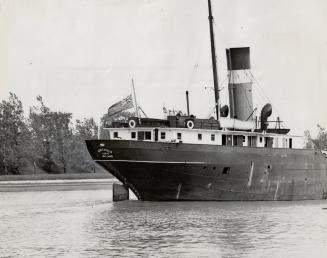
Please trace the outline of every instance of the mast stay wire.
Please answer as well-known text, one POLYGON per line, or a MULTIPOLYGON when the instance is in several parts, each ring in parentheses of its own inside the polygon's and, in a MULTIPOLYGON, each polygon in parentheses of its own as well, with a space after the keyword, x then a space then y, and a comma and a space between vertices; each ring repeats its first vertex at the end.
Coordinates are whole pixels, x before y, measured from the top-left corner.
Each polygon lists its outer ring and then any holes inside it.
MULTIPOLYGON (((249 73, 251 77, 255 83, 258 87, 259 90, 261 90, 261 94, 266 98, 266 101, 267 99, 269 103, 272 103, 270 99, 265 93, 262 86, 260 84, 256 78, 253 74, 252 71, 249 71, 249 73)), ((280 113, 277 107, 274 107, 274 109, 276 109, 277 116, 278 116, 279 118, 281 113, 280 113)), ((286 123, 284 121, 282 124, 281 122, 281 127, 283 128, 288 127, 286 123)))
MULTIPOLYGON (((248 71, 244 70, 243 70, 245 74, 254 84, 255 85, 257 85, 258 91, 254 90, 252 90, 258 97, 259 102, 263 103, 262 104, 263 107, 264 105, 266 100, 268 103, 272 103, 270 99, 265 93, 263 89, 258 81, 253 74, 251 70, 248 71)), ((216 61, 220 63, 225 65, 225 67, 227 67, 227 63, 225 60, 221 59, 216 56, 216 61)), ((276 106, 273 108, 277 110, 276 111, 277 115, 280 116, 280 113, 276 106)), ((249 106, 249 100, 246 95, 245 92, 243 92, 246 98, 246 100, 249 106)), ((217 29, 217 27, 214 18, 213 20, 213 24, 216 29, 217 29)), ((280 127, 284 127, 282 123, 280 127)), ((239 75, 237 74, 236 75, 239 79, 239 75)), ((227 79, 229 78, 225 78, 224 83, 227 79)), ((212 111, 212 109, 210 112, 211 115, 212 111)), ((233 81, 235 80, 233 79, 232 79, 233 81)), ((285 123, 284 123, 285 125, 287 124, 285 123)))
MULTIPOLYGON (((263 94, 259 91, 252 89, 252 91, 254 94, 258 102, 259 103, 255 106, 259 107, 257 106, 262 106, 262 107, 267 103, 264 103, 270 100, 267 100, 267 99, 264 94, 263 94)), ((257 86, 255 84, 255 83, 252 78, 248 73, 246 70, 243 70, 244 73, 247 78, 251 80, 250 81, 254 83, 254 86, 257 86)), ((255 88, 257 87, 255 87, 253 87, 255 88)))
MULTIPOLYGON (((267 97, 259 83, 254 76, 251 71, 251 70, 249 71, 250 75, 248 74, 246 70, 243 70, 246 76, 249 78, 258 85, 258 87, 259 91, 257 93, 259 97, 259 101, 261 100, 264 106, 264 101, 271 102, 269 98, 267 97)), ((216 57, 216 60, 223 64, 227 67, 227 62, 224 60, 216 57)), ((213 23, 215 27, 216 29, 217 27, 214 19, 213 23)), ((237 74, 236 75, 239 79, 239 75, 237 74)), ((249 104, 249 100, 247 99, 248 104, 249 104)), ((234 79, 232 77, 232 79, 234 83, 234 79)), ((275 110, 278 111, 277 109, 275 110)), ((276 112, 278 113, 280 112, 276 112)))
POLYGON ((271 102, 271 101, 267 95, 265 93, 263 89, 252 73, 251 71, 245 71, 244 69, 244 72, 248 78, 252 80, 254 83, 254 84, 258 86, 258 92, 261 96, 263 100, 267 102, 271 102))
POLYGON ((204 35, 205 31, 202 31, 202 36, 200 37, 201 39, 200 44, 199 44, 197 53, 195 55, 195 60, 193 68, 190 74, 189 78, 187 82, 186 88, 189 90, 190 90, 190 87, 194 81, 196 73, 200 72, 199 71, 199 61, 201 53, 203 48, 204 42, 204 35))

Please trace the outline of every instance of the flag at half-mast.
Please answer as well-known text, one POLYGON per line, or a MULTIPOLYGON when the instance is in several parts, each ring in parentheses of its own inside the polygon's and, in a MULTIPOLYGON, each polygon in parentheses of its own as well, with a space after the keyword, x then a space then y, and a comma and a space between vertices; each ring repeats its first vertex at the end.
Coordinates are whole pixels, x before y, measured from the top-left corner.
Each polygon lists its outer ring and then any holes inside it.
POLYGON ((123 111, 131 108, 134 107, 133 102, 132 95, 130 94, 122 100, 116 103, 109 107, 108 111, 108 115, 111 116, 119 113, 123 111))

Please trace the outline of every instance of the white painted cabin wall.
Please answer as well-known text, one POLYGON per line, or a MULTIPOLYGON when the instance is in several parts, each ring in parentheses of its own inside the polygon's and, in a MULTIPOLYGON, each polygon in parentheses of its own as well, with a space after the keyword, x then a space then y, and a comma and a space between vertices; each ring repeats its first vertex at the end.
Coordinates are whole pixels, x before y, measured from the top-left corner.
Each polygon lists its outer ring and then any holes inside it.
MULTIPOLYGON (((304 138, 296 136, 290 136, 270 134, 265 134, 259 135, 255 133, 249 132, 226 131, 226 130, 221 131, 207 130, 190 129, 184 128, 158 128, 158 142, 177 142, 182 141, 183 143, 198 144, 222 145, 222 135, 241 135, 245 136, 245 140, 243 143, 244 147, 248 146, 248 136, 257 136, 257 147, 264 147, 265 141, 264 137, 273 137, 273 148, 289 148, 289 139, 292 138, 292 148, 300 149, 304 147, 304 138), (177 133, 181 133, 182 137, 179 141, 177 138, 177 133), (161 132, 165 132, 165 139, 161 139, 161 132), (202 134, 202 140, 198 140, 198 133, 202 134), (211 142, 211 136, 213 133, 215 136, 215 140, 211 142), (260 142, 260 137, 262 137, 262 142, 260 142)), ((154 128, 142 128, 105 128, 105 130, 109 130, 110 135, 110 139, 123 140, 137 140, 137 131, 151 131, 151 140, 143 140, 146 141, 154 141, 154 128), (136 132, 136 139, 131 139, 131 132, 136 132), (118 132, 118 138, 114 138, 114 132, 118 132)))

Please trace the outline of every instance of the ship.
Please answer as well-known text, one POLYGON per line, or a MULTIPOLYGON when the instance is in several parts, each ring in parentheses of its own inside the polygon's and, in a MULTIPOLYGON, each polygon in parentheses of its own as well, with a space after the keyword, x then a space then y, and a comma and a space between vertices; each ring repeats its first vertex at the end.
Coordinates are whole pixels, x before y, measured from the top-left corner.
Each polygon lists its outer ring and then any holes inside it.
POLYGON ((139 115, 131 117, 126 121, 114 121, 102 130, 106 133, 98 139, 86 140, 88 150, 93 160, 117 178, 125 189, 131 190, 139 200, 146 201, 281 201, 327 199, 327 159, 324 152, 304 146, 302 137, 291 135, 289 129, 282 127, 280 119, 275 120, 275 128, 269 128, 272 105, 268 103, 263 106, 259 117, 254 115, 252 88, 250 54, 250 47, 230 48, 226 50, 226 58, 228 77, 229 106, 221 107, 220 102, 211 1, 208 0, 208 5, 211 54, 215 101, 215 117, 204 119, 198 118, 189 112, 188 92, 186 91, 187 113, 168 114, 164 119, 140 117, 139 115))

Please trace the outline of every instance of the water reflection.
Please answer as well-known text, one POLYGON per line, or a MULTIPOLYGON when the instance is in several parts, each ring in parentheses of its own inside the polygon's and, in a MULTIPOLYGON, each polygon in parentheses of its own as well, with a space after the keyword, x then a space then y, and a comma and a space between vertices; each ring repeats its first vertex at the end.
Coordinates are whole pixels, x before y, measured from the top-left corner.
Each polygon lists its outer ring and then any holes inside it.
POLYGON ((97 215, 89 229, 89 233, 94 236, 97 242, 96 246, 100 252, 108 250, 115 255, 143 254, 148 253, 164 256, 218 256, 238 257, 245 256, 249 257, 258 256, 275 257, 276 253, 282 256, 288 252, 293 252, 298 255, 307 256, 302 251, 309 251, 317 247, 322 253, 327 250, 323 244, 324 238, 319 238, 321 230, 327 233, 327 222, 322 225, 318 223, 323 216, 327 220, 326 214, 321 209, 322 202, 303 202, 297 203, 285 202, 281 203, 271 202, 257 202, 253 203, 247 202, 186 202, 182 203, 172 202, 159 202, 161 203, 129 201, 129 202, 114 203, 109 210, 105 210, 97 215), (305 250, 306 242, 309 238, 301 236, 305 227, 309 234, 313 234, 313 238, 309 250, 305 250), (304 245, 301 252, 294 246, 299 244, 299 240, 304 245), (311 218, 313 212, 318 212, 316 220, 311 218), (98 227, 100 221, 104 223, 101 231, 98 227), (288 242, 290 238, 294 242, 288 242))
POLYGON ((0 193, 0 200, 0 257, 36 257, 40 256, 53 257, 106 257, 111 256, 124 257, 128 256, 191 257, 265 257, 324 257, 327 250, 327 210, 321 209, 327 206, 327 201, 285 202, 148 202, 131 201, 111 203, 111 190, 91 190, 89 191, 73 191, 14 193, 0 193))

